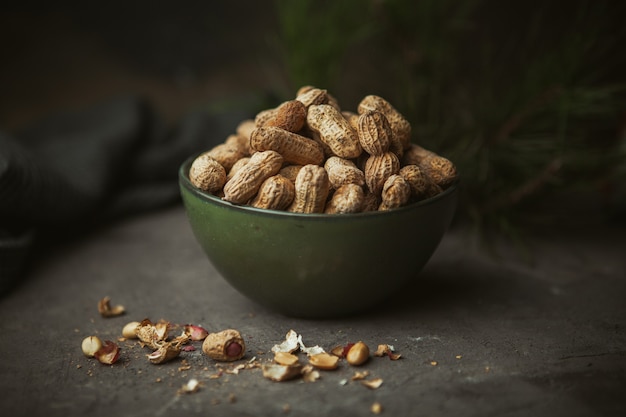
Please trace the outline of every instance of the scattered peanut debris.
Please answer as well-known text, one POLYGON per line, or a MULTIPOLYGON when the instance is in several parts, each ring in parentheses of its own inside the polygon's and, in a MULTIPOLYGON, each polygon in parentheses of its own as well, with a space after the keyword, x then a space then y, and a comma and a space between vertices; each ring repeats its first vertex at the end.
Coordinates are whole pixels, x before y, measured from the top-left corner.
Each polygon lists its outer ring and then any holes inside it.
POLYGON ((274 356, 274 361, 279 364, 288 366, 296 364, 299 360, 297 356, 291 353, 287 352, 277 351, 274 356))
POLYGON ((185 384, 179 389, 178 393, 181 394, 185 394, 194 393, 198 391, 200 387, 200 383, 197 379, 193 378, 192 378, 185 384))
POLYGON ((355 372, 355 373, 351 378, 352 381, 363 380, 369 376, 369 371, 364 371, 360 372, 355 372))
POLYGON ((293 379, 297 377, 301 376, 302 365, 298 363, 293 365, 283 365, 272 363, 262 365, 262 371, 264 377, 277 382, 286 381, 293 379))
POLYGON ((119 316, 125 313, 125 308, 121 305, 117 305, 113 307, 110 304, 111 298, 108 296, 103 297, 98 303, 98 311, 102 317, 114 317, 119 316))
POLYGON ((116 363, 119 359, 120 355, 120 349, 118 345, 110 340, 105 340, 100 349, 95 352, 94 357, 101 363, 109 365, 116 363))
POLYGON ((387 356, 392 360, 397 360, 401 358, 401 354, 396 354, 393 346, 388 344, 379 344, 377 350, 374 354, 374 355, 378 357, 387 356))
POLYGON ((309 356, 309 363, 313 366, 319 369, 328 370, 335 370, 338 366, 339 359, 337 356, 333 355, 323 352, 324 353, 319 353, 309 356))
POLYGON ((375 379, 367 380, 360 380, 361 384, 371 389, 375 389, 379 388, 382 384, 384 379, 380 378, 373 378, 375 379))
POLYGON ((189 324, 184 326, 184 331, 190 338, 190 340, 196 341, 200 341, 205 339, 208 335, 209 333, 207 330, 200 326, 189 324))
POLYGON ((377 415, 381 413, 383 409, 382 410, 382 406, 379 402, 375 402, 371 405, 370 410, 372 413, 377 415))
POLYGON ((304 344, 302 340, 302 336, 293 330, 289 330, 289 331, 286 335, 285 341, 272 347, 272 352, 284 352, 293 353, 299 350, 304 353, 308 355, 313 355, 321 353, 325 353, 324 349, 319 346, 307 347, 304 344))

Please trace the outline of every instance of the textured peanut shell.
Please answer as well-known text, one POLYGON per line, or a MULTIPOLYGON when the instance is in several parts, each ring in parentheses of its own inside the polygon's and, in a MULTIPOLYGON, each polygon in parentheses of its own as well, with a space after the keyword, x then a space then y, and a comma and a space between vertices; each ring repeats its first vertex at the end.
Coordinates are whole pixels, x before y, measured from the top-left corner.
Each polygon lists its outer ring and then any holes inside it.
POLYGON ((307 108, 314 105, 324 104, 328 103, 328 97, 327 90, 317 88, 313 87, 306 90, 297 95, 296 100, 300 101, 307 108))
POLYGON ((333 188, 337 189, 346 184, 355 184, 361 186, 365 185, 365 177, 364 172, 357 167, 355 163, 349 160, 335 156, 330 156, 323 165, 328 174, 329 180, 333 188))
POLYGON ((235 173, 248 163, 250 161, 250 157, 243 157, 234 163, 230 170, 228 172, 227 176, 227 180, 229 180, 233 177, 235 173))
POLYGON ((302 167, 302 165, 298 165, 292 164, 291 165, 287 165, 283 166, 279 172, 279 174, 285 177, 291 181, 295 184, 295 182, 297 175, 302 167))
POLYGON ((361 186, 354 184, 345 184, 336 190, 331 198, 327 203, 325 207, 325 214, 344 214, 361 212, 364 204, 365 194, 361 186))
POLYGON ((411 188, 407 181, 402 177, 400 175, 394 174, 385 181, 381 195, 382 201, 379 210, 381 211, 385 211, 401 207, 407 203, 411 196, 411 188))
POLYGON ((379 96, 373 95, 369 95, 364 97, 358 105, 357 111, 360 115, 368 111, 376 110, 382 112, 387 118, 395 137, 399 140, 405 150, 411 145, 411 125, 398 110, 397 110, 386 100, 379 96))
POLYGON ((236 134, 232 134, 228 136, 224 143, 233 146, 241 152, 242 156, 249 156, 251 153, 251 149, 249 143, 249 136, 237 133, 236 134))
POLYGON ((373 194, 369 190, 365 190, 364 200, 362 208, 362 212, 367 212, 378 211, 381 201, 380 195, 373 194))
POLYGON ((457 176, 456 167, 451 161, 444 157, 438 155, 423 158, 418 165, 422 170, 435 184, 444 189, 454 182, 457 176))
POLYGON ((266 125, 269 121, 273 119, 276 113, 277 109, 273 108, 271 109, 267 109, 263 110, 256 114, 254 121, 256 127, 261 127, 266 125))
POLYGON ((301 101, 295 100, 291 100, 283 103, 277 107, 272 118, 267 121, 263 126, 269 126, 278 127, 291 132, 298 132, 303 128, 306 121, 307 108, 305 106, 301 101))
POLYGON ((228 180, 224 186, 224 200, 229 201, 235 204, 244 204, 254 196, 258 191, 262 183, 268 178, 278 173, 283 163, 284 159, 279 153, 270 150, 256 153, 251 156, 247 164, 237 171, 230 180, 228 180))
POLYGON ((245 354, 245 343, 239 332, 233 329, 227 329, 216 333, 210 333, 205 339, 202 345, 203 352, 212 359, 219 361, 234 361, 242 358, 245 354), (234 357, 227 354, 228 348, 232 343, 237 343, 240 345, 241 349, 240 353, 234 357))
POLYGON ((400 162, 397 156, 391 152, 387 152, 381 155, 371 155, 366 161, 364 170, 366 183, 369 189, 373 194, 380 195, 382 191, 385 182, 390 176, 398 173, 400 169, 400 162))
POLYGON ((242 150, 238 144, 228 143, 222 143, 217 145, 208 151, 207 154, 208 155, 217 161, 223 166, 226 171, 229 171, 234 163, 242 157, 246 156, 246 152, 242 150))
POLYGON ((418 200, 433 196, 436 189, 440 190, 440 188, 435 186, 431 179, 422 171, 418 165, 411 164, 403 166, 398 173, 405 179, 411 188, 411 194, 413 199, 418 200))
POLYGON ((380 155, 389 150, 393 135, 390 124, 384 114, 378 111, 369 111, 360 115, 357 120, 357 132, 360 143, 363 149, 370 155, 380 155))
POLYGON ((191 183, 198 188, 211 193, 214 193, 222 189, 222 188, 226 182, 226 171, 221 164, 206 153, 203 153, 193 161, 189 171, 189 178, 191 183))
POLYGON ((293 202, 295 194, 295 186, 292 181, 281 175, 274 175, 263 182, 257 194, 250 203, 251 206, 258 208, 278 210, 284 210, 293 202))
POLYGON ((409 148, 405 150, 402 160, 403 165, 419 165, 424 158, 431 157, 437 154, 420 146, 416 144, 412 144, 409 148))
POLYGON ((254 119, 245 119, 238 124, 236 128, 236 133, 248 139, 249 139, 250 135, 250 133, 256 126, 254 119))
POLYGON ((315 165, 306 165, 301 168, 296 178, 295 185, 295 194, 294 201, 287 211, 301 213, 323 213, 330 188, 330 184, 326 171, 323 167, 315 165))
POLYGON ((289 131, 276 127, 267 126, 257 128, 251 133, 250 144, 252 148, 257 151, 263 151, 272 150, 277 152, 283 156, 285 162, 291 164, 303 165, 312 164, 319 165, 323 163, 324 159, 324 152, 320 144, 313 140, 289 131))
POLYGON ((348 121, 351 126, 355 131, 357 130, 359 114, 356 113, 351 111, 342 111, 341 113, 344 118, 348 121))
POLYGON ((327 144, 334 154, 343 158, 350 159, 358 157, 361 153, 362 149, 356 132, 338 110, 328 104, 310 105, 307 115, 307 122, 308 126, 319 134, 322 141, 327 144))

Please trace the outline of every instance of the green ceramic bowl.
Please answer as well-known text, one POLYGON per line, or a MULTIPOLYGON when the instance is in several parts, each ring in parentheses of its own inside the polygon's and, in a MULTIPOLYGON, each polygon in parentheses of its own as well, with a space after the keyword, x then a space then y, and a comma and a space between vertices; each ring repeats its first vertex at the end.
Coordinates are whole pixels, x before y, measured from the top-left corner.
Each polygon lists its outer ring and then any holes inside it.
POLYGON ((180 189, 191 227, 197 240, 216 269, 238 291, 257 303, 288 316, 306 318, 331 318, 362 312, 391 297, 417 276, 434 252, 451 222, 457 203, 457 184, 452 186, 438 196, 396 210, 345 215, 303 214, 261 209, 234 205, 194 187, 189 181, 188 172, 193 158, 189 158, 179 169, 180 189))

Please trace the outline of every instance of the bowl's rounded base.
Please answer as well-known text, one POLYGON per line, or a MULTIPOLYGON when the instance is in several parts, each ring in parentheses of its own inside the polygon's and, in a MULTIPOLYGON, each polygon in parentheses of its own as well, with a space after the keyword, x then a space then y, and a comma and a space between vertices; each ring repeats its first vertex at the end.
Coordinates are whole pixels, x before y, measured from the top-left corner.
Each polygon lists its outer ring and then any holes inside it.
POLYGON ((191 185, 185 175, 181 173, 181 192, 191 226, 196 238, 214 266, 231 285, 248 298, 266 307, 291 317, 314 318, 330 318, 362 312, 386 300, 417 276, 437 247, 453 217, 457 200, 456 185, 431 199, 391 211, 342 215, 295 214, 234 205, 200 191, 191 185))

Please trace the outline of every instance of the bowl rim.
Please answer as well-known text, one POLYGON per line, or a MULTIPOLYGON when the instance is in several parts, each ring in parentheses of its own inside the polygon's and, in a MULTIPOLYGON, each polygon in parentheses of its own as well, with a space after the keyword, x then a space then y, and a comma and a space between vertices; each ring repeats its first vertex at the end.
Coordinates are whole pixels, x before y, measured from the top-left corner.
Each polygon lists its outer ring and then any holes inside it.
POLYGON ((200 153, 186 159, 180 166, 178 171, 179 175, 179 183, 192 193, 204 201, 226 209, 266 216, 275 217, 307 219, 341 220, 374 217, 390 216, 390 214, 411 211, 418 207, 430 205, 455 193, 459 187, 460 181, 458 176, 452 184, 440 193, 432 197, 407 205, 387 211, 375 211, 345 214, 309 213, 297 213, 278 210, 257 208, 247 205, 242 205, 234 204, 202 190, 193 185, 188 176, 188 172, 192 162, 200 153))

